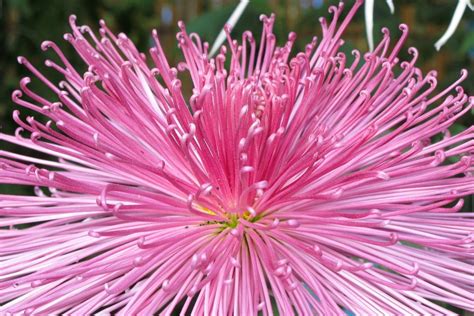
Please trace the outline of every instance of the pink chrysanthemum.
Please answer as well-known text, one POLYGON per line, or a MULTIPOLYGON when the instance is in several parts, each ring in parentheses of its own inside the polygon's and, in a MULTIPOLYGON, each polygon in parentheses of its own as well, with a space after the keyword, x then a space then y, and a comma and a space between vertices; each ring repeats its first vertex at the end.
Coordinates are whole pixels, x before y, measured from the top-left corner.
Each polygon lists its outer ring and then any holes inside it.
POLYGON ((51 160, 0 151, 0 183, 35 186, 36 196, 0 195, 0 314, 84 314, 113 312, 119 315, 189 313, 200 315, 274 315, 273 304, 282 315, 340 315, 347 309, 359 315, 452 313, 435 303, 441 301, 473 311, 473 213, 459 213, 464 196, 474 193, 473 160, 474 126, 454 136, 446 132, 454 121, 472 108, 474 101, 457 85, 468 75, 463 71, 460 80, 437 95, 435 71, 424 76, 415 65, 418 53, 411 47, 412 60, 400 62, 397 56, 407 36, 407 26, 401 25, 402 37, 392 46, 387 29, 375 50, 362 56, 355 50, 352 62, 340 51, 342 33, 362 2, 358 1, 338 26, 343 5, 329 9, 334 16, 329 25, 322 19, 323 37, 308 44, 305 50, 290 58, 295 33, 279 48, 272 32, 274 17, 262 17, 263 29, 259 46, 249 32, 243 34, 241 44, 231 39, 227 28, 229 49, 222 48, 216 58, 207 58, 208 45, 195 34, 188 35, 182 22, 176 38, 185 60, 172 69, 168 63, 155 31, 151 59, 140 53, 124 34, 114 35, 102 21, 98 37, 86 26, 77 26, 71 16, 72 33, 64 35, 89 68, 81 75, 53 42, 44 42, 42 48, 55 50, 61 63, 47 60, 45 64, 65 76, 58 85, 51 82, 23 57, 18 60, 57 95, 57 100, 48 100, 28 88, 29 77, 20 81, 21 90, 13 93, 14 102, 49 118, 46 124, 32 117, 21 120, 19 110, 12 114, 19 126, 15 136, 0 134, 0 140, 53 156, 51 160), (187 101, 178 77, 188 73, 193 84, 192 95, 187 101), (432 137, 444 132, 442 140, 432 143, 432 137))

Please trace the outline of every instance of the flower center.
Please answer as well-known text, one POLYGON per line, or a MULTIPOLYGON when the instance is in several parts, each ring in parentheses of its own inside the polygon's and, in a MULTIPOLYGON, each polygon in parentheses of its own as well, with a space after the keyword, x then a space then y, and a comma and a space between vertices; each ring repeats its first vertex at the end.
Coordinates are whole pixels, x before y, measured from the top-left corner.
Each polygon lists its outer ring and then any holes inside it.
POLYGON ((236 228, 239 222, 240 217, 241 218, 245 220, 253 223, 259 220, 261 217, 260 215, 252 216, 251 212, 245 211, 242 215, 234 213, 230 213, 226 214, 229 220, 220 222, 225 227, 236 228))
MULTIPOLYGON (((205 224, 221 224, 223 228, 236 228, 239 222, 239 218, 249 222, 254 223, 261 219, 263 216, 260 214, 255 215, 248 211, 246 211, 242 214, 232 212, 228 212, 224 213, 226 219, 222 220, 210 221, 205 222, 205 224)), ((199 206, 198 209, 202 212, 211 215, 218 215, 213 211, 203 206, 199 206)))

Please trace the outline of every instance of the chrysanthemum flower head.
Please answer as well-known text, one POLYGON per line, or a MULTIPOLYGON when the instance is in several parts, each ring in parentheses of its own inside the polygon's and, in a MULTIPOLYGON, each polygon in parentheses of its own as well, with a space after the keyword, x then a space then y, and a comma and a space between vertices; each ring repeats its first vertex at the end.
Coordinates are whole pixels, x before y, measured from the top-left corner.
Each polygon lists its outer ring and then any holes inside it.
POLYGON ((228 45, 214 58, 208 58, 208 44, 186 31, 182 22, 176 39, 185 59, 175 67, 170 67, 155 30, 152 34, 154 44, 147 56, 139 52, 125 34, 114 35, 102 21, 98 35, 70 18, 72 32, 64 36, 89 68, 82 75, 53 42, 43 42, 42 49, 54 51, 58 57, 45 63, 65 77, 59 84, 50 81, 23 56, 18 61, 58 96, 50 101, 29 88, 30 77, 22 79, 12 101, 49 119, 44 120, 15 111, 12 117, 20 125, 15 135, 0 134, 0 140, 47 154, 50 158, 37 158, 6 151, 0 151, 0 183, 35 187, 36 196, 0 195, 0 314, 70 314, 115 313, 119 315, 183 314, 208 315, 274 315, 274 307, 283 315, 340 315, 346 310, 362 315, 401 314, 448 314, 452 312, 435 303, 441 301, 473 311, 473 213, 460 213, 464 196, 474 193, 473 163, 474 127, 452 136, 447 131, 454 121, 472 108, 474 101, 458 84, 468 76, 463 70, 459 80, 436 95, 436 71, 424 75, 415 65, 419 53, 410 47, 411 60, 401 61, 397 56, 407 36, 408 28, 402 24, 400 39, 392 41, 387 30, 373 53, 346 55, 338 50, 343 43, 341 35, 362 2, 358 1, 342 19, 343 4, 330 8, 331 22, 321 19, 322 37, 309 43, 303 52, 291 52, 296 36, 293 32, 280 48, 272 31, 274 16, 262 16, 263 28, 259 44, 249 31, 238 41, 231 38, 227 27, 228 45), (189 74, 193 91, 184 92, 179 77, 189 74))

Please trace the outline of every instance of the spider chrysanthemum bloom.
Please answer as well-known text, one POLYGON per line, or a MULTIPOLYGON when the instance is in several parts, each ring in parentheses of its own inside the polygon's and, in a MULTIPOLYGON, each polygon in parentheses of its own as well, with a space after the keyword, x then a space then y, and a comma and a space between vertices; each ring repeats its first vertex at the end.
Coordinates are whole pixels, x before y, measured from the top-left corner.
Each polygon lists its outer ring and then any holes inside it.
POLYGON ((272 30, 275 17, 262 17, 263 29, 259 45, 247 31, 240 44, 229 36, 228 48, 222 48, 216 58, 207 58, 208 46, 194 34, 188 35, 182 23, 177 38, 185 60, 173 69, 168 63, 155 31, 151 59, 140 53, 123 33, 116 36, 101 22, 100 36, 71 19, 72 33, 65 36, 89 68, 81 75, 52 41, 41 46, 56 51, 58 62, 48 60, 45 64, 64 75, 64 82, 52 83, 22 56, 18 60, 58 96, 49 101, 28 88, 29 78, 22 79, 13 101, 50 119, 43 121, 14 112, 13 117, 20 126, 15 136, 0 134, 0 140, 48 154, 51 160, 0 151, 0 183, 34 186, 36 196, 0 195, 0 313, 53 314, 64 313, 82 315, 109 311, 124 315, 142 314, 251 315, 273 315, 275 306, 282 315, 337 315, 349 310, 360 315, 452 313, 436 303, 440 301, 473 311, 473 213, 460 213, 464 196, 474 193, 473 161, 474 127, 453 136, 446 131, 454 121, 472 108, 473 102, 458 85, 467 75, 464 70, 456 83, 435 95, 436 71, 424 75, 415 65, 417 51, 411 48, 412 60, 400 61, 397 56, 407 36, 407 26, 401 25, 402 37, 392 44, 387 30, 374 52, 349 58, 339 51, 342 33, 361 4, 359 0, 340 23, 342 6, 331 8, 332 22, 321 20, 323 36, 307 45, 304 52, 290 53, 296 35, 291 33, 286 44, 278 48, 272 30), (184 95, 179 77, 189 74, 193 87, 189 101, 184 95), (445 134, 440 141, 433 142, 433 135, 445 134))

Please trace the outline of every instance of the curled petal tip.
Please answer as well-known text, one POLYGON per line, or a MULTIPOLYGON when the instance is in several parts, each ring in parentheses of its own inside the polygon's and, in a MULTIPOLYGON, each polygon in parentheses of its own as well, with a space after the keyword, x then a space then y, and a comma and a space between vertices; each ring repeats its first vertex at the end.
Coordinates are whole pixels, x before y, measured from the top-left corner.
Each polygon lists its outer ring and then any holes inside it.
POLYGON ((27 63, 27 59, 23 56, 18 56, 17 58, 17 62, 20 64, 25 64, 27 63))

